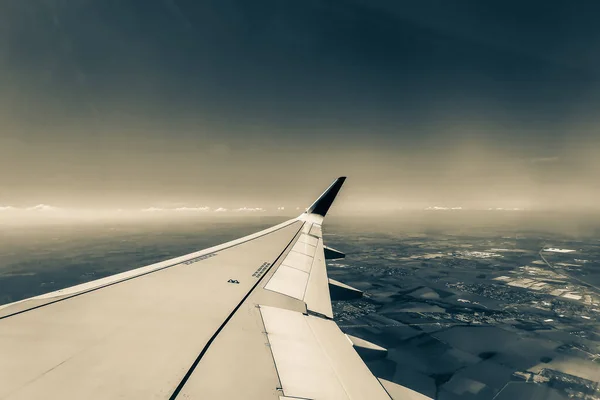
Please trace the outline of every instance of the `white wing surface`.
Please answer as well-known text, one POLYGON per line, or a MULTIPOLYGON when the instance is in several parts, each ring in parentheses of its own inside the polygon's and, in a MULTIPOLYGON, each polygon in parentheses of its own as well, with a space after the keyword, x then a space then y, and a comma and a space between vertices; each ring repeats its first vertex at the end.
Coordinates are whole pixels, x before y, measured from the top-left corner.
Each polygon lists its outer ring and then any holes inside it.
POLYGON ((385 387, 369 370, 355 351, 353 345, 333 321, 321 223, 346 178, 338 178, 304 214, 270 229, 218 246, 102 279, 0 307, 0 399, 14 400, 41 399, 390 399, 388 381, 385 387))

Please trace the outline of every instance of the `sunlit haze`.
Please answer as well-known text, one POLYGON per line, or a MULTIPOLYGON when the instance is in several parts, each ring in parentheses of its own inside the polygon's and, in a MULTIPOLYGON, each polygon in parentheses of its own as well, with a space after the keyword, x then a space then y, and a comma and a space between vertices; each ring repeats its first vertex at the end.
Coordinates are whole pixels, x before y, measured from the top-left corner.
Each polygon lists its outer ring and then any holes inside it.
POLYGON ((294 215, 303 210, 336 176, 348 175, 348 182, 334 211, 339 214, 435 209, 581 210, 596 211, 600 194, 599 75, 597 5, 594 1, 577 4, 505 1, 499 6, 476 1, 464 8, 440 1, 263 2, 223 1, 76 1, 15 1, 0 4, 0 218, 4 220, 51 214, 100 216, 230 212, 259 212, 294 215))

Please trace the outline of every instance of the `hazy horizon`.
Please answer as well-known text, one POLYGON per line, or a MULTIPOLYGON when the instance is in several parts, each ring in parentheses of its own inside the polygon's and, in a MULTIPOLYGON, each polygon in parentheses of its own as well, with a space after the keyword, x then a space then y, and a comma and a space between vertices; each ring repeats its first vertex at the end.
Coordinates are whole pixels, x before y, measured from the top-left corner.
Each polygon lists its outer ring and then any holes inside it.
POLYGON ((338 175, 350 177, 336 206, 340 215, 375 210, 383 212, 431 207, 496 208, 600 211, 600 121, 597 111, 600 100, 600 34, 596 19, 600 4, 585 4, 505 1, 502 5, 468 1, 452 6, 442 0, 329 2, 314 0, 293 4, 270 0, 257 4, 240 1, 101 1, 9 0, 0 4, 0 210, 0 219, 5 219, 11 209, 45 205, 62 209, 99 210, 199 207, 303 210, 338 175))

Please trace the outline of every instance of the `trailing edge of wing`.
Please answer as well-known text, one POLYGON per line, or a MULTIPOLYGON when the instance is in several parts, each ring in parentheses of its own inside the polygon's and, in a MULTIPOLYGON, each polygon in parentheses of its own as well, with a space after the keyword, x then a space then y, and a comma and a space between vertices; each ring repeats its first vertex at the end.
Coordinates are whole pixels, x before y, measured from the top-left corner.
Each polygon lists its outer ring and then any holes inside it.
POLYGON ((329 209, 336 197, 343 184, 347 177, 340 177, 335 180, 315 202, 305 211, 309 214, 316 214, 324 217, 327 213, 329 209))

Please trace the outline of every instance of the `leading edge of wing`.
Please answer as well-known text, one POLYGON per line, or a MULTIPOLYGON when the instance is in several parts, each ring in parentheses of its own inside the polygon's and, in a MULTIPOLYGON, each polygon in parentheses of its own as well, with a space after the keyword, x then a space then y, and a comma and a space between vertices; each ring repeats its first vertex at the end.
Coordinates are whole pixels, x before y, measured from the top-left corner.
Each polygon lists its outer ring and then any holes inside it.
MULTIPOLYGON (((254 239, 282 228, 301 218, 295 218, 267 229, 229 242, 160 262, 145 266, 88 282, 47 293, 6 304, 0 306, 0 320, 6 318, 76 296, 80 295, 112 285, 177 265, 183 262, 200 257, 209 256, 213 253, 254 239)), ((303 215, 316 215, 319 220, 325 216, 346 178, 347 177, 338 177, 309 208, 303 215)))
POLYGON ((58 302, 64 300, 136 278, 168 268, 187 262, 209 257, 213 256, 217 252, 255 239, 283 228, 295 222, 294 218, 277 225, 244 237, 215 246, 170 259, 109 276, 44 294, 5 304, 0 306, 0 320, 58 302))

